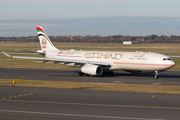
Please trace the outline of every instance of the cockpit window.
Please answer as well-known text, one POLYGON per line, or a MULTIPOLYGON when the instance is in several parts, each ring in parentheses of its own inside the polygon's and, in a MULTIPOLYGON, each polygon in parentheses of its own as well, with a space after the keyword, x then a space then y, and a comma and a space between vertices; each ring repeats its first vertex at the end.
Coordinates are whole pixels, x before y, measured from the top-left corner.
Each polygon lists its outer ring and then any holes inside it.
POLYGON ((163 58, 163 61, 167 60, 165 61, 170 60, 172 59, 170 58, 163 58))

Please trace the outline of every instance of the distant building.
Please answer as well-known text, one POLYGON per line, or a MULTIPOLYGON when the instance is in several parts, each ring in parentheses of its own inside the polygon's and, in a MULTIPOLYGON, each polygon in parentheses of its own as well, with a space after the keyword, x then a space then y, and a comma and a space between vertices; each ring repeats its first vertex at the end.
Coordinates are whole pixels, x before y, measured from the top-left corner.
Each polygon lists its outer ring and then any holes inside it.
POLYGON ((128 44, 128 45, 133 43, 131 42, 133 41, 123 41, 123 44, 128 44))
POLYGON ((139 38, 136 40, 140 41, 144 41, 144 38, 139 38))
POLYGON ((160 42, 162 40, 158 39, 147 39, 147 42, 160 42))

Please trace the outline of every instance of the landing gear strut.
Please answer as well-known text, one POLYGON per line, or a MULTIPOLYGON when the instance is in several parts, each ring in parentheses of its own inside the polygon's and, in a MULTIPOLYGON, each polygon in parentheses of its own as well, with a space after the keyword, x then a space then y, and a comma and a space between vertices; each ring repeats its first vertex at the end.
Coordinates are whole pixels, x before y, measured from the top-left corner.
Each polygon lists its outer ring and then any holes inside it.
POLYGON ((155 79, 159 78, 159 71, 155 71, 155 79))

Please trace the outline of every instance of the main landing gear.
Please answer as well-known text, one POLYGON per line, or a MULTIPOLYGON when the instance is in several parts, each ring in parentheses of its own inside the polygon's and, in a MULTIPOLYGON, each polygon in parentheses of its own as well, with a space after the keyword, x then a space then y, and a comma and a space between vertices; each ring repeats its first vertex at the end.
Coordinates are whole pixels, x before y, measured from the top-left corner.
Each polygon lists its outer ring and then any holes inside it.
MULTIPOLYGON (((103 75, 112 76, 114 75, 114 72, 112 71, 103 71, 103 75)), ((79 72, 79 76, 89 76, 91 75, 81 72, 79 72)))
POLYGON ((89 76, 91 75, 81 72, 79 72, 79 76, 89 76))
POLYGON ((112 76, 114 75, 114 72, 112 71, 103 71, 103 75, 112 76))
POLYGON ((86 76, 86 74, 82 72, 79 72, 79 76, 86 76))
POLYGON ((159 71, 155 71, 155 79, 159 78, 159 71))

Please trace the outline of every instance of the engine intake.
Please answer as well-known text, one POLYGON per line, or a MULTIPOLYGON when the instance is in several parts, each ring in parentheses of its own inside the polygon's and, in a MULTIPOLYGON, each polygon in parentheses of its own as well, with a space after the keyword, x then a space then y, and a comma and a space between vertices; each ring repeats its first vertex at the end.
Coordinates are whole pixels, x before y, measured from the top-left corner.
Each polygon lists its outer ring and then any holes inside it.
POLYGON ((86 65, 82 67, 81 70, 82 72, 90 75, 101 75, 103 72, 103 68, 99 66, 95 65, 86 65))

